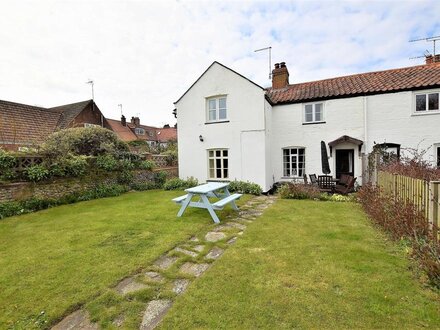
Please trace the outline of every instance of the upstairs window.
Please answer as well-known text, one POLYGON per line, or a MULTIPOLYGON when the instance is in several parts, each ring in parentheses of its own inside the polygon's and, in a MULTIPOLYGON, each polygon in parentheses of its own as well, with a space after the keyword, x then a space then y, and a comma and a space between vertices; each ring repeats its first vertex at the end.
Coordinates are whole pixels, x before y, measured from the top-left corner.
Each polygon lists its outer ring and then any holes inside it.
POLYGON ((439 92, 434 92, 430 93, 420 93, 416 94, 415 99, 415 109, 416 113, 420 113, 432 111, 439 111, 439 92))
POLYGON ((135 134, 138 135, 143 135, 145 134, 145 130, 142 128, 135 128, 135 134))
POLYGON ((227 100, 226 96, 223 96, 219 97, 211 98, 207 99, 207 122, 210 122, 223 121, 227 120, 227 100))
POLYGON ((208 150, 208 171, 210 179, 228 179, 228 149, 217 149, 215 150, 208 150))
POLYGON ((304 123, 315 123, 324 122, 324 115, 323 110, 324 106, 323 103, 315 103, 311 104, 306 104, 304 107, 304 123))
POLYGON ((284 177, 303 177, 305 170, 305 148, 284 148, 283 151, 283 173, 284 177))

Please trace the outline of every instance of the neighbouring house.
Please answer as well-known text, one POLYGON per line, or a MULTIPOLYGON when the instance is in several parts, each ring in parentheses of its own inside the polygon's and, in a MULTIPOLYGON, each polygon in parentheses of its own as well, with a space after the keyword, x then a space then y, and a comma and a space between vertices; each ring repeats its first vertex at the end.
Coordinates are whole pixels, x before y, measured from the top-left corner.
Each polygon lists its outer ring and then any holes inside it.
POLYGON ((25 150, 37 146, 43 142, 47 136, 58 130, 67 128, 78 127, 92 127, 97 126, 110 128, 105 118, 98 107, 93 100, 91 100, 49 108, 28 105, 0 100, 0 147, 9 150, 25 150))
POLYGON ((132 117, 130 122, 126 122, 126 117, 122 115, 120 120, 108 119, 108 122, 111 128, 122 140, 127 142, 139 140, 146 141, 150 146, 155 147, 157 146, 166 147, 170 141, 177 141, 177 128, 166 125, 162 128, 153 127, 140 124, 140 117, 132 117))
POLYGON ((302 83, 290 84, 288 68, 284 62, 275 64, 272 74, 272 87, 264 88, 231 69, 217 62, 213 62, 185 93, 175 103, 178 124, 179 158, 179 174, 181 178, 193 176, 202 182, 209 180, 243 180, 257 183, 267 192, 276 181, 302 179, 304 174, 322 174, 320 141, 324 141, 332 175, 350 174, 358 178, 358 182, 362 183, 362 177, 367 165, 367 156, 377 145, 397 155, 402 155, 409 147, 428 151, 424 156, 426 160, 440 165, 440 113, 439 104, 440 82, 440 57, 427 58, 426 64, 403 68, 358 74, 302 83))

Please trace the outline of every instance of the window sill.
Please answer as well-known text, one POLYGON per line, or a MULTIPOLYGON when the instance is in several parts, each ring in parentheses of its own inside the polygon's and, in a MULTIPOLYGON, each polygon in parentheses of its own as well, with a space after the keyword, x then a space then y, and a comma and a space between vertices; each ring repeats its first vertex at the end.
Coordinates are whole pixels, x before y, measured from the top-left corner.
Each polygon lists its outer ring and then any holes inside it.
POLYGON ((425 110, 427 111, 414 112, 413 111, 412 116, 420 116, 431 115, 440 114, 440 110, 425 110))
POLYGON ((324 124, 327 122, 323 121, 318 121, 320 122, 303 122, 302 125, 309 125, 320 124, 324 124))
POLYGON ((215 121, 209 122, 205 122, 205 125, 214 124, 224 123, 228 123, 230 121, 228 120, 224 120, 220 121, 215 121))

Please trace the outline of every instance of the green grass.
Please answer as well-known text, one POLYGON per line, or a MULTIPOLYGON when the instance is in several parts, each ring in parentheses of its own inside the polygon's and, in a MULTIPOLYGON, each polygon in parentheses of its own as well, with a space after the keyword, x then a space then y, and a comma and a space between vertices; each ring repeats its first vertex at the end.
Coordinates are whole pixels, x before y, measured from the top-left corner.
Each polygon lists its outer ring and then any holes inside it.
POLYGON ((200 278, 191 285, 186 293, 178 298, 162 324, 161 329, 263 329, 322 328, 328 329, 379 328, 408 329, 427 327, 440 328, 439 298, 438 294, 423 287, 414 277, 409 269, 410 265, 401 250, 372 227, 358 206, 350 203, 280 200, 264 213, 262 217, 248 227, 244 235, 200 278))
MULTIPOLYGON (((41 328, 54 323, 68 313, 102 295, 98 300, 105 301, 108 288, 117 284, 120 279, 134 273, 152 263, 158 256, 197 233, 206 232, 213 224, 206 210, 189 208, 181 219, 176 218, 178 206, 171 202, 172 198, 181 195, 179 191, 149 191, 140 193, 130 193, 114 198, 107 198, 58 207, 17 217, 13 217, 0 221, 0 329, 9 328, 41 328)), ((221 218, 230 211, 219 212, 221 218)))

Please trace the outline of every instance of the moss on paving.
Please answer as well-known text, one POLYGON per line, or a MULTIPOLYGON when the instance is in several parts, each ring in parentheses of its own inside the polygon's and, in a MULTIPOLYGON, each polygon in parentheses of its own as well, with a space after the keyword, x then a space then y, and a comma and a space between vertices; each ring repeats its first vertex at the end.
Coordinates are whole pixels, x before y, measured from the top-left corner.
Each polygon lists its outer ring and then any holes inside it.
POLYGON ((426 327, 438 328, 440 324, 439 294, 423 287, 409 269, 410 265, 401 250, 393 243, 389 241, 371 225, 357 205, 349 203, 279 200, 255 222, 249 225, 244 235, 200 278, 192 284, 185 294, 177 298, 173 306, 161 325, 160 329, 225 329, 358 328, 389 328, 410 329, 426 327))
MULTIPOLYGON (((117 305, 121 308, 125 308, 128 319, 133 320, 132 326, 147 300, 155 294, 153 289, 148 289, 135 295, 139 302, 131 303, 125 302, 119 303, 123 300, 108 288, 114 286, 123 278, 144 268, 165 252, 194 235, 205 232, 214 226, 206 210, 189 208, 181 219, 176 218, 178 206, 171 202, 172 197, 180 196, 181 192, 171 191, 148 191, 139 193, 129 193, 118 197, 102 199, 62 206, 0 221, 0 329, 9 328, 44 328, 52 324, 80 306, 85 305, 89 307, 93 315, 99 315, 100 307, 117 305)), ((119 314, 120 310, 106 308, 102 313, 119 314)), ((221 219, 233 211, 225 210, 219 213, 221 219)), ((99 316, 105 319, 105 315, 99 316)))

